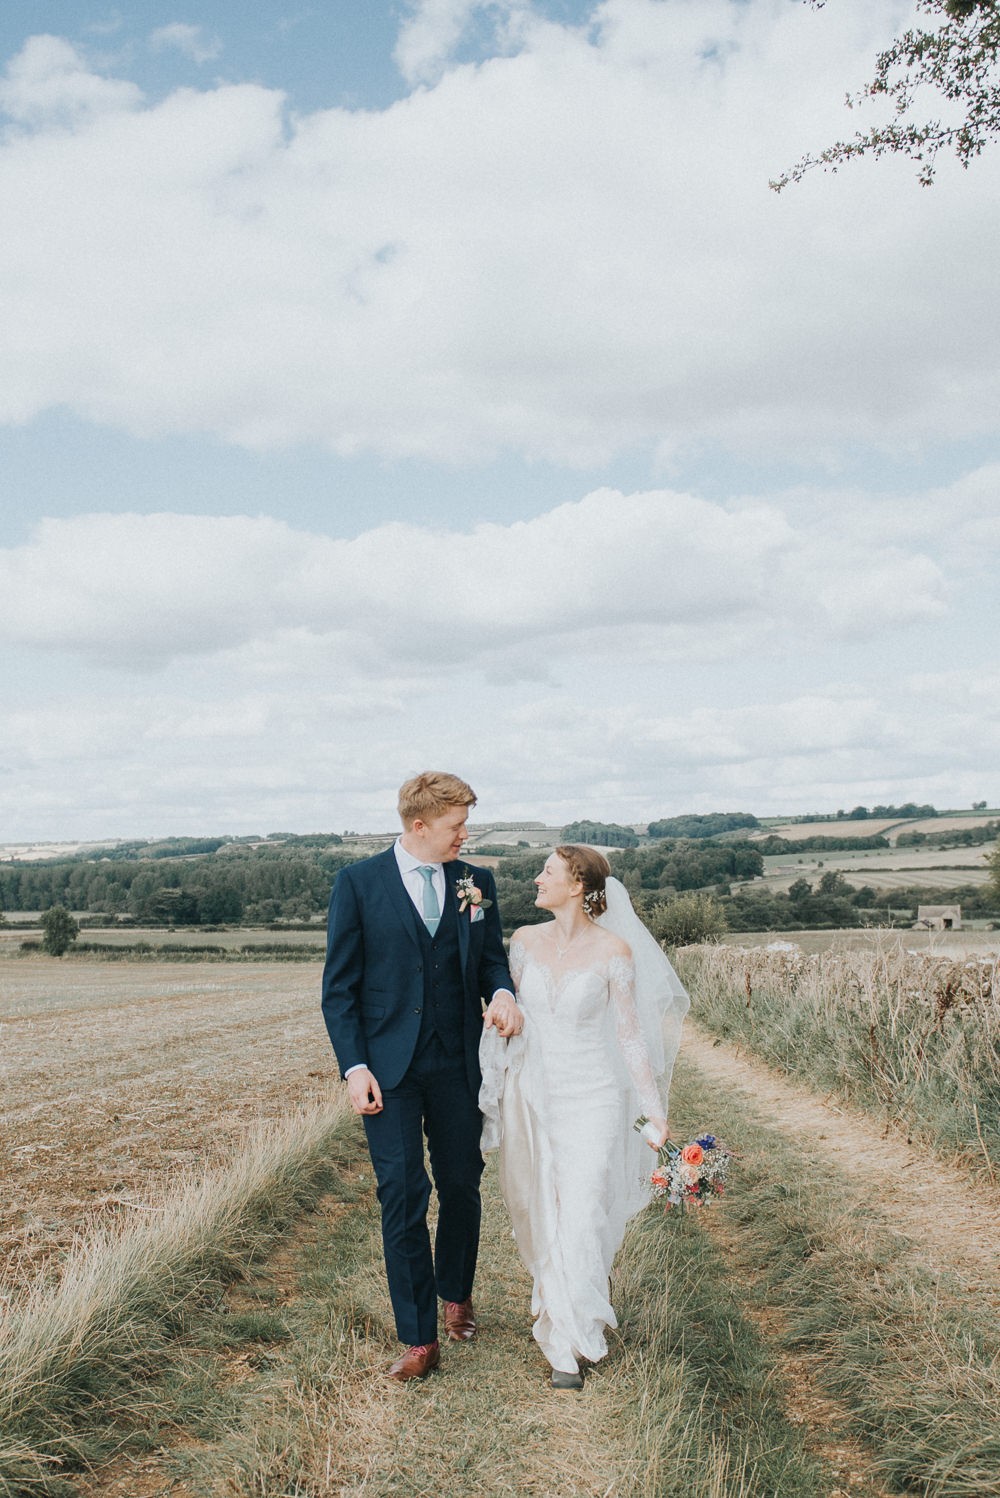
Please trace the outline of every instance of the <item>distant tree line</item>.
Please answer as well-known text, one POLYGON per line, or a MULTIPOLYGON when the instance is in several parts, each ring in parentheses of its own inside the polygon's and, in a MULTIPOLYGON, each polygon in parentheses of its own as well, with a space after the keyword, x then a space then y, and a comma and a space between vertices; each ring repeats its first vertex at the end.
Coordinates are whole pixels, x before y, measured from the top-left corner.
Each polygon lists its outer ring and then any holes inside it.
POLYGON ((183 858, 73 859, 0 865, 0 908, 7 910, 46 910, 56 905, 80 912, 130 917, 143 924, 186 925, 233 923, 262 924, 279 919, 306 920, 325 910, 334 876, 339 869, 354 860, 351 854, 279 844, 250 847, 229 843, 223 853, 190 855, 183 858))
POLYGON ((947 830, 925 833, 917 829, 902 832, 897 836, 896 843, 897 848, 907 846, 947 847, 976 846, 994 841, 1000 834, 1000 821, 991 821, 981 825, 959 829, 947 830))
POLYGON ((840 837, 820 835, 799 839, 786 839, 776 835, 769 836, 755 840, 752 846, 766 856, 801 853, 808 851, 830 852, 884 849, 890 846, 888 839, 881 835, 865 836, 861 835, 840 837))
MULTIPOLYGON (((870 818, 886 819, 890 818, 904 820, 919 818, 935 817, 940 814, 933 805, 927 804, 920 805, 909 802, 899 806, 889 805, 877 805, 871 808, 860 805, 848 812, 838 811, 835 815, 836 820, 864 820, 870 818)), ((824 817, 814 820, 830 820, 824 817)))
MULTIPOLYGON (((729 887, 730 882, 752 879, 763 873, 763 859, 754 844, 723 844, 676 840, 635 848, 617 849, 608 854, 613 874, 626 886, 638 910, 646 914, 657 904, 680 893, 729 887)), ((541 866, 542 858, 537 853, 502 860, 495 871, 499 904, 507 931, 539 920, 533 881, 541 866)))
MULTIPOLYGON (((225 837, 207 838, 173 838, 152 842, 137 840, 122 842, 102 850, 99 856, 102 860, 115 861, 135 861, 139 859, 156 859, 213 854, 233 840, 225 837)), ((91 861, 95 855, 86 849, 72 856, 75 861, 91 861)))
POLYGON ((638 846, 640 839, 632 829, 618 824, 581 820, 566 825, 562 830, 562 841, 567 844, 586 844, 604 847, 633 847, 638 846))
POLYGON ((878 891, 867 885, 854 890, 840 874, 828 870, 814 886, 803 879, 795 882, 786 894, 765 890, 741 890, 719 899, 729 929, 737 931, 778 931, 800 929, 831 929, 862 925, 907 924, 915 920, 919 904, 961 904, 963 917, 1000 918, 1000 887, 967 885, 945 889, 917 886, 878 891))
POLYGON ((632 892, 673 890, 678 891, 696 890, 760 876, 764 870, 763 858, 756 845, 748 842, 718 843, 693 840, 665 840, 646 847, 618 851, 609 856, 613 871, 632 892))
MULTIPOLYGON (((210 852, 186 852, 179 856, 74 857, 48 861, 0 864, 0 910, 62 910, 128 918, 140 925, 187 926, 312 920, 323 914, 336 873, 356 859, 327 834, 250 844, 231 839, 210 852)), ((825 871, 814 885, 799 878, 785 895, 754 888, 731 891, 732 884, 756 880, 763 874, 765 852, 796 853, 843 843, 857 848, 859 839, 717 841, 701 836, 616 848, 608 855, 613 871, 628 889, 638 910, 659 930, 672 933, 697 921, 724 921, 732 930, 759 930, 885 922, 889 910, 915 912, 917 903, 961 901, 964 914, 993 916, 1000 905, 1000 849, 991 855, 992 884, 958 890, 911 889, 877 893, 869 886, 855 891, 839 873, 825 871), (704 893, 720 903, 722 914, 694 902, 665 914, 678 899, 704 893)), ((539 919, 533 881, 542 863, 541 853, 520 850, 501 858, 496 870, 499 902, 507 931, 539 919)), ((884 839, 870 839, 869 846, 884 846, 884 839)), ((958 834, 928 834, 931 840, 958 834)), ((999 822, 984 836, 995 837, 999 822)))
POLYGON ((708 814, 688 814, 661 819, 650 823, 648 827, 648 836, 652 839, 680 838, 691 839, 711 838, 733 831, 758 828, 761 824, 754 815, 747 813, 712 813, 708 814))

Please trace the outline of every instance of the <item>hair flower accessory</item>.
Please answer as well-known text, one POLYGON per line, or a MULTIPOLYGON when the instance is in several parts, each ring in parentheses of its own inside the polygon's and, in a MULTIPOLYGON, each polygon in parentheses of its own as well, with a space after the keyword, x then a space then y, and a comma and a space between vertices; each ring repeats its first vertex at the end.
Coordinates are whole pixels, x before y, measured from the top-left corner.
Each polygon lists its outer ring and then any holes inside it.
POLYGON ((464 913, 470 906, 474 909, 480 908, 484 910, 492 905, 492 901, 484 899, 481 891, 474 883, 470 874, 456 880, 456 890, 459 900, 459 912, 464 913))

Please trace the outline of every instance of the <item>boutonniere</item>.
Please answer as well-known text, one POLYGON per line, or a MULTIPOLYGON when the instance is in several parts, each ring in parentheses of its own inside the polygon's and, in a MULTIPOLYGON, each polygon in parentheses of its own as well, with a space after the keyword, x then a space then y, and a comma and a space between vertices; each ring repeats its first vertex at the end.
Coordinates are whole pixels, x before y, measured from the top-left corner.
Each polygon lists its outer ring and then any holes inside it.
POLYGON ((474 910, 484 910, 492 906, 492 901, 484 899, 481 891, 474 883, 471 875, 466 875, 456 881, 456 890, 459 900, 459 914, 463 913, 471 906, 474 910))

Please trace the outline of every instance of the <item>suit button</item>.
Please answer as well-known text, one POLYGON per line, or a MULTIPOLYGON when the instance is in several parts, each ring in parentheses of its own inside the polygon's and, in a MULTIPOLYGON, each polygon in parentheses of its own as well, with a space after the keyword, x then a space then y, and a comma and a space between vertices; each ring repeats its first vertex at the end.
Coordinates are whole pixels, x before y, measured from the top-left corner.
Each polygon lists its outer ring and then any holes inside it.
POLYGON ((414 1012, 414 1014, 418 1015, 423 1011, 419 1008, 415 1008, 413 1012, 414 1012))

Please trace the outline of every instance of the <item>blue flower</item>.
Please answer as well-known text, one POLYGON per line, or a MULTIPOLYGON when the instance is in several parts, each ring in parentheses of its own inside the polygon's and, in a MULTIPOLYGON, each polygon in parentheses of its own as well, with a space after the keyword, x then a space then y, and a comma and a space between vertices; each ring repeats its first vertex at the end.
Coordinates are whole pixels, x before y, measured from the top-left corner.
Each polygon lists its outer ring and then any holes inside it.
POLYGON ((698 1138, 695 1142, 700 1145, 703 1149, 710 1149, 714 1147, 716 1143, 716 1136, 708 1134, 698 1138))

